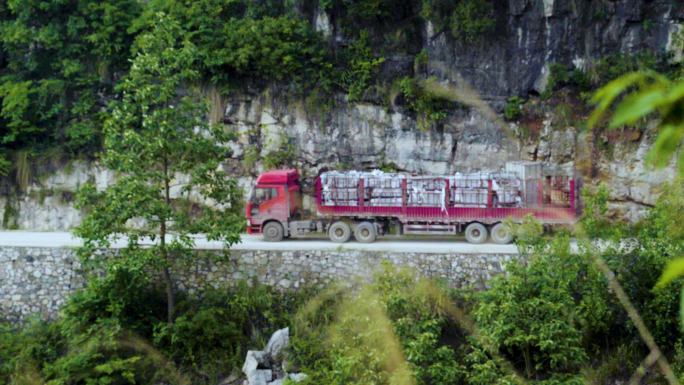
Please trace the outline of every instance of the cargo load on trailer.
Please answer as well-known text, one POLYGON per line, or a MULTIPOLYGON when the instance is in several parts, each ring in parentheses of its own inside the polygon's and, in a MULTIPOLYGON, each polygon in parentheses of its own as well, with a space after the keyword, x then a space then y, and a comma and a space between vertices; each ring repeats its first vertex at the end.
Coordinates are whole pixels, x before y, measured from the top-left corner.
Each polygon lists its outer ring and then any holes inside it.
POLYGON ((501 222, 508 218, 514 222, 530 215, 545 224, 566 224, 575 221, 576 194, 573 172, 559 172, 536 162, 508 162, 503 170, 492 172, 456 173, 448 175, 416 175, 375 170, 371 171, 329 171, 321 173, 314 182, 316 207, 314 218, 303 218, 298 174, 296 170, 269 171, 259 176, 249 201, 247 211, 249 233, 263 233, 266 240, 280 240, 285 237, 298 236, 319 232, 326 233, 334 242, 345 242, 353 236, 357 241, 370 242, 394 228, 401 234, 441 234, 454 235, 464 230, 467 241, 478 243, 486 241, 489 235, 495 243, 511 242, 512 234, 501 222))
POLYGON ((513 172, 453 174, 445 176, 416 176, 394 173, 386 173, 377 170, 370 172, 360 172, 356 171, 342 172, 335 171, 322 173, 320 177, 322 189, 322 205, 327 206, 354 206, 359 204, 360 180, 364 181, 363 185, 365 200, 370 206, 402 206, 402 187, 405 180, 408 196, 407 205, 412 206, 440 206, 445 208, 446 195, 450 193, 450 199, 456 206, 467 207, 486 207, 488 202, 489 183, 491 179, 493 196, 496 204, 509 207, 521 207, 523 202, 524 182, 513 172))

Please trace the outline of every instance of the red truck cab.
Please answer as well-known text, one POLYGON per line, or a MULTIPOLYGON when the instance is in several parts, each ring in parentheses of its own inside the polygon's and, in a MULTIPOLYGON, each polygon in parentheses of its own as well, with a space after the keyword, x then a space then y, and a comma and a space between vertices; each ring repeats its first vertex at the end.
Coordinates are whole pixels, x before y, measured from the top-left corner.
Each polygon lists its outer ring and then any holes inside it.
POLYGON ((280 237, 287 236, 287 223, 300 206, 300 194, 299 175, 296 169, 287 169, 285 170, 275 170, 264 172, 257 178, 254 188, 250 194, 246 208, 247 230, 249 234, 256 234, 263 233, 270 237, 280 237))

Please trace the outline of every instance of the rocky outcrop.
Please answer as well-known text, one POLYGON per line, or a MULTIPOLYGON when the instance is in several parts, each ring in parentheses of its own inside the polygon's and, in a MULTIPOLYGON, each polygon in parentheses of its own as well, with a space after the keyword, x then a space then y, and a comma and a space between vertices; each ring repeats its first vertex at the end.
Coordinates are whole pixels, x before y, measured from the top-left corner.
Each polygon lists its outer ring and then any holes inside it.
POLYGON ((281 385, 288 379, 295 383, 303 380, 307 376, 302 373, 288 373, 285 358, 285 350, 289 343, 289 328, 285 328, 277 331, 272 335, 267 345, 263 351, 248 351, 243 365, 242 370, 246 378, 243 382, 243 385, 281 385))
POLYGON ((485 99, 501 99, 513 95, 539 94, 545 89, 550 63, 561 63, 582 68, 608 54, 619 52, 629 54, 645 50, 660 52, 670 47, 669 42, 684 18, 684 7, 676 0, 620 0, 616 1, 538 0, 493 1, 497 18, 496 29, 488 34, 481 45, 465 44, 443 32, 429 29, 426 38, 426 46, 430 55, 432 70, 440 72, 445 67, 451 72, 459 75, 472 85, 485 99))

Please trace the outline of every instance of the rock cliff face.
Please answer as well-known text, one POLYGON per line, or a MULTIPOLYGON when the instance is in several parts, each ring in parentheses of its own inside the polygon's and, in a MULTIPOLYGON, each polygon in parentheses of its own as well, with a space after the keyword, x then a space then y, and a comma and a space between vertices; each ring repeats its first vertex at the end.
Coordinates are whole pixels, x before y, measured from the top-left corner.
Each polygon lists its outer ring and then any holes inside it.
POLYGON ((546 85, 550 63, 572 64, 582 69, 592 61, 611 53, 637 53, 645 50, 660 51, 670 48, 673 34, 681 28, 681 22, 684 17, 684 7, 681 2, 664 0, 648 1, 642 0, 600 1, 562 0, 510 0, 494 2, 497 16, 496 30, 486 39, 486 44, 474 45, 464 44, 450 38, 447 33, 437 33, 427 28, 426 45, 432 63, 437 63, 460 75, 474 87, 486 99, 497 99, 515 95, 541 93, 546 85))
MULTIPOLYGON (((508 160, 541 160, 567 165, 574 164, 585 186, 603 182, 610 186, 614 215, 635 220, 657 199, 662 183, 674 177, 674 166, 655 171, 645 166, 644 157, 653 139, 653 129, 597 135, 580 128, 587 109, 568 105, 575 119, 563 118, 568 113, 556 108, 540 108, 526 121, 504 123, 481 108, 460 108, 453 110, 441 124, 428 130, 419 129, 414 114, 397 105, 370 98, 358 103, 348 103, 344 95, 337 95, 332 111, 314 113, 308 105, 275 86, 260 92, 235 94, 214 104, 227 127, 241 133, 233 148, 235 157, 225 162, 246 185, 264 166, 263 157, 271 155, 300 168, 305 176, 315 175, 323 168, 364 168, 387 167, 414 172, 438 174, 481 169, 498 169, 508 160)), ((669 52, 673 60, 682 59, 673 42, 682 27, 684 5, 678 0, 566 0, 494 0, 496 19, 495 28, 480 42, 467 44, 425 22, 420 32, 420 45, 410 50, 425 50, 429 58, 426 71, 444 84, 460 87, 468 85, 482 102, 500 113, 507 98, 515 95, 536 100, 547 87, 551 63, 560 63, 583 70, 605 55, 617 53, 630 54, 646 51, 664 54, 669 52)), ((45 230, 70 228, 81 219, 68 198, 81 182, 92 177, 104 186, 113 177, 96 166, 80 163, 33 183, 18 196, 5 196, 0 204, 4 226, 45 230)), ((345 42, 345 37, 334 14, 313 8, 308 14, 313 25, 333 42, 345 42)), ((380 76, 413 75, 413 56, 404 52, 387 52, 380 76)))

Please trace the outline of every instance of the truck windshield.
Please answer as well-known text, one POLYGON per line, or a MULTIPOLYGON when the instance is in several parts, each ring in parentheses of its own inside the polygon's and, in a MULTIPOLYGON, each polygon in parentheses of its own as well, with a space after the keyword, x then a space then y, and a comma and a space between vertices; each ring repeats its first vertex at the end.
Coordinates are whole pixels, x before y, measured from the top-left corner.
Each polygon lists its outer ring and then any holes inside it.
POLYGON ((258 187, 254 189, 250 195, 250 202, 258 204, 267 201, 276 197, 277 195, 277 189, 269 187, 258 187))

